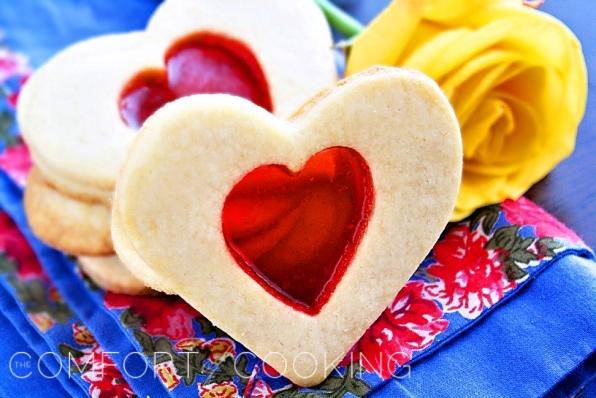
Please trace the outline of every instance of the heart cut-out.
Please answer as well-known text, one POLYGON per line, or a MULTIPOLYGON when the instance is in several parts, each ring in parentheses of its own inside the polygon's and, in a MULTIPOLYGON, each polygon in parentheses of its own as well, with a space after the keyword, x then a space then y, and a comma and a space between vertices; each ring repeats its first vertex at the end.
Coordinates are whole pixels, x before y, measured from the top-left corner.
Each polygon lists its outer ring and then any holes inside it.
POLYGON ((374 204, 374 192, 371 173, 365 160, 353 149, 333 146, 312 156, 300 171, 293 173, 284 165, 270 165, 260 166, 243 177, 233 188, 225 200, 222 213, 222 229, 227 246, 242 269, 273 295, 294 308, 311 315, 318 313, 328 300, 351 262, 365 230, 374 204))
POLYGON ((376 68, 351 77, 316 97, 287 123, 240 97, 221 95, 195 95, 179 99, 157 111, 142 128, 118 179, 112 214, 112 238, 120 258, 151 287, 179 295, 211 321, 298 385, 313 385, 322 381, 363 333, 376 320, 429 251, 451 216, 458 190, 462 163, 461 141, 456 116, 436 83, 419 73, 391 68, 376 68))
POLYGON ((139 72, 126 84, 120 96, 119 105, 121 117, 130 127, 139 128, 148 117, 165 104, 183 96, 202 93, 222 93, 236 95, 247 99, 271 112, 273 107, 268 83, 257 58, 249 47, 240 41, 217 33, 201 32, 178 40, 165 53, 165 69, 150 69, 139 72))

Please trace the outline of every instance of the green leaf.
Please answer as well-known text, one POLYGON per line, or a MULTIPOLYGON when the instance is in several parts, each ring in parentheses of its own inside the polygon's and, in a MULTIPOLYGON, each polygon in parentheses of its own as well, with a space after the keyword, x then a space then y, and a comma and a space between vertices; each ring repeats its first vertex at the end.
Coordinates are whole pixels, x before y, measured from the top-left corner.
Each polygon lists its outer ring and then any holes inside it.
POLYGON ((156 364, 173 360, 176 354, 173 350, 172 346, 170 341, 163 337, 159 337, 154 343, 154 348, 156 357, 155 360, 156 364))
POLYGON ((8 147, 12 146, 18 143, 18 138, 14 135, 9 132, 14 123, 14 117, 12 113, 8 111, 4 110, 4 111, 0 112, 0 141, 4 142, 4 146, 8 147))
POLYGON ((216 338, 217 337, 227 337, 227 335, 221 330, 213 325, 207 318, 203 317, 199 317, 195 318, 195 320, 199 325, 203 334, 208 334, 215 333, 216 338))
POLYGON ((244 385, 247 381, 250 375, 243 373, 237 372, 235 365, 234 359, 231 357, 226 357, 224 361, 219 364, 218 368, 213 371, 207 378, 206 384, 215 383, 221 383, 225 381, 231 381, 234 376, 238 376, 242 380, 244 385))
POLYGON ((348 386, 348 391, 358 397, 363 397, 370 392, 370 388, 363 380, 357 379, 352 379, 348 386))
POLYGON ((538 240, 538 242, 542 245, 544 245, 550 249, 557 249, 563 247, 564 245, 563 243, 550 237, 543 237, 538 240))
POLYGON ((327 394, 312 392, 308 392, 302 391, 297 387, 291 387, 284 390, 278 391, 272 396, 275 398, 315 398, 327 396, 327 394))
POLYGON ((75 374, 84 373, 91 369, 92 368, 92 364, 88 363, 84 363, 82 367, 81 367, 78 365, 72 365, 69 367, 70 371, 70 374, 75 374))
POLYGON ((48 299, 46 286, 40 280, 34 280, 25 282, 13 277, 9 277, 8 281, 15 290, 16 294, 19 299, 25 306, 25 312, 32 314, 46 312, 56 321, 63 324, 68 322, 72 316, 72 312, 66 303, 60 302, 52 302, 48 299))
POLYGON ((343 378, 337 377, 327 377, 324 381, 317 386, 317 388, 328 391, 334 391, 342 387, 342 386, 344 382, 343 378))
POLYGON ((508 226, 500 228, 496 231, 491 239, 486 244, 485 248, 490 250, 501 249, 505 250, 509 252, 513 250, 517 239, 517 233, 520 227, 516 226, 508 226))
POLYGON ((502 208, 498 205, 493 205, 482 208, 475 211, 470 218, 470 230, 476 229, 478 225, 481 221, 484 234, 490 234, 499 217, 502 208))
POLYGON ((44 285, 41 281, 37 280, 33 280, 28 283, 27 287, 29 291, 30 299, 35 302, 39 303, 48 304, 46 296, 46 289, 44 285))
POLYGON ((155 352, 153 341, 150 335, 142 331, 137 329, 138 330, 134 330, 134 337, 139 343, 143 349, 144 355, 149 356, 153 356, 155 352))
POLYGON ((154 343, 154 347, 156 352, 166 352, 172 354, 174 354, 171 343, 169 340, 163 337, 159 337, 154 343))
POLYGON ((250 372, 248 372, 247 368, 248 364, 248 360, 247 356, 243 355, 238 358, 238 359, 235 364, 235 369, 242 382, 247 381, 250 377, 250 372))
POLYGON ((59 323, 64 324, 68 323, 72 316, 72 312, 67 304, 62 302, 57 302, 50 308, 49 313, 53 319, 59 323))
POLYGON ((13 273, 17 271, 17 266, 16 262, 6 256, 6 254, 2 252, 0 252, 0 273, 13 273))
POLYGON ((505 272, 508 279, 509 280, 518 280, 524 278, 528 273, 512 261, 507 261, 505 264, 505 272))
POLYGON ((356 364, 351 364, 346 370, 343 376, 330 376, 316 387, 317 391, 306 391, 298 387, 293 386, 287 389, 279 391, 274 394, 274 398, 316 398, 320 397, 335 398, 343 397, 347 394, 351 394, 359 397, 363 397, 370 392, 370 387, 362 380, 355 377, 361 373, 361 368, 356 364))
POLYGON ((565 245, 561 242, 556 240, 550 237, 544 237, 537 240, 536 245, 537 250, 539 254, 540 254, 544 257, 554 257, 556 254, 554 250, 559 249, 565 245))
POLYGON ((484 234, 490 234, 499 217, 499 212, 497 211, 498 212, 491 213, 487 215, 483 218, 482 226, 484 234))
POLYGON ((196 320, 196 321, 199 325, 203 334, 208 334, 212 333, 214 328, 211 322, 205 318, 203 317, 199 317, 194 319, 196 320))
POLYGON ((536 260, 536 255, 533 253, 526 250, 524 250, 520 249, 513 252, 509 255, 509 259, 513 261, 525 264, 527 264, 531 261, 536 260))
POLYGON ((145 321, 142 316, 133 313, 129 307, 128 309, 127 309, 121 313, 120 318, 121 322, 125 327, 134 328, 141 328, 145 321))
POLYGON ((193 368, 201 370, 204 369, 204 362, 208 359, 210 355, 210 351, 206 349, 196 348, 190 355, 190 360, 193 367, 193 368))
POLYGON ((521 239, 519 236, 516 243, 516 248, 523 249, 521 250, 526 250, 531 246, 534 241, 534 238, 530 237, 524 238, 526 239, 521 239))
POLYGON ((178 375, 182 376, 187 387, 188 386, 192 385, 197 375, 207 375, 209 371, 205 369, 203 364, 209 356, 209 351, 200 349, 197 349, 192 352, 181 354, 176 354, 173 361, 178 375))
POLYGON ((13 275, 9 275, 7 278, 8 281, 15 291, 15 293, 20 301, 24 303, 31 301, 29 297, 29 292, 24 283, 18 279, 13 275))
POLYGON ((173 362, 176 369, 176 373, 184 379, 185 385, 189 386, 193 384, 196 374, 190 365, 190 358, 186 355, 181 355, 183 356, 176 357, 173 362))
POLYGON ((78 358, 83 357, 84 353, 62 342, 59 346, 59 351, 61 355, 67 358, 78 358))

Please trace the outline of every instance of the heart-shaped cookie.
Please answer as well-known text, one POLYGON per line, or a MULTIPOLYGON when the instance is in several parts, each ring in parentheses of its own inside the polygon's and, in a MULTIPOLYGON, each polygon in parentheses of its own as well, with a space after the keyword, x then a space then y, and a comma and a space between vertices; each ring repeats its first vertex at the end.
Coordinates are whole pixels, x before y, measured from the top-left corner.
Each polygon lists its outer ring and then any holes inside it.
POLYGON ((379 68, 351 77, 308 103, 288 124, 241 98, 223 95, 186 97, 165 106, 148 119, 130 152, 117 184, 112 227, 117 250, 124 248, 123 260, 131 259, 150 285, 177 293, 209 319, 297 384, 314 385, 326 376, 389 303, 432 246, 451 216, 460 180, 462 152, 458 124, 451 107, 435 83, 419 73, 391 68, 379 68))
POLYGON ((108 290, 114 293, 133 295, 142 295, 157 294, 151 289, 146 287, 144 283, 137 278, 125 267, 117 256, 102 257, 96 256, 89 257, 79 256, 77 262, 82 272, 90 278, 96 285, 105 290, 108 290))
MULTIPOLYGON (((37 70, 27 83, 19 99, 18 116, 23 135, 30 148, 34 163, 49 186, 60 194, 70 196, 73 204, 80 204, 78 213, 86 212, 89 203, 105 205, 107 214, 117 172, 123 163, 130 143, 143 121, 166 102, 194 93, 227 93, 244 97, 282 117, 286 117, 305 101, 321 89, 335 83, 336 76, 330 31, 322 14, 312 0, 285 2, 274 0, 256 0, 249 2, 234 0, 167 0, 156 10, 145 31, 96 37, 76 44, 62 51, 37 70)), ((114 250, 93 243, 99 236, 75 234, 73 229, 59 227, 64 233, 57 237, 41 226, 62 219, 62 211, 49 214, 29 205, 28 213, 38 213, 32 220, 32 227, 41 238, 52 245, 73 254, 96 255, 110 254, 114 250)), ((99 234, 100 241, 109 241, 109 229, 99 234)), ((29 203, 41 203, 44 197, 30 197, 29 203)), ((63 223, 71 225, 79 221, 72 219, 63 223)), ((83 225, 79 230, 90 230, 83 225)))
MULTIPOLYGON (((209 48, 237 59, 238 64, 257 67, 262 71, 271 99, 273 111, 280 116, 287 116, 319 90, 333 83, 336 75, 329 29, 316 5, 310 0, 283 2, 272 0, 256 0, 249 2, 233 0, 168 0, 153 14, 146 31, 98 37, 77 44, 60 53, 36 71, 26 85, 19 100, 19 122, 26 140, 34 148, 33 157, 42 159, 40 163, 41 171, 51 179, 58 173, 58 179, 67 181, 66 188, 76 189, 77 184, 91 184, 110 193, 117 173, 126 155, 129 143, 137 129, 126 124, 121 115, 120 103, 132 81, 142 73, 165 71, 172 57, 180 56, 179 47, 196 45, 197 52, 209 48), (275 23, 263 23, 263 15, 275 23), (281 21, 289 21, 287 29, 281 21), (242 46, 234 52, 234 45, 242 46)), ((204 56, 203 63, 217 63, 212 57, 204 56)), ((177 93, 182 94, 183 88, 176 88, 177 93)), ((185 66, 178 66, 180 73, 185 66)))

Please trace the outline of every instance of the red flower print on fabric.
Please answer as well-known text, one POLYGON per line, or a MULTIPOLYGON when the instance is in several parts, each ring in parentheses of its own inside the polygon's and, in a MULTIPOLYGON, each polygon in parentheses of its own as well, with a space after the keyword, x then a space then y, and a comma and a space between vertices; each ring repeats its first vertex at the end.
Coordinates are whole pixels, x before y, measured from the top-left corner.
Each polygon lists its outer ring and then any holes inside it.
POLYGON ((487 237, 477 230, 470 232, 468 224, 452 227, 443 239, 436 244, 433 252, 436 262, 430 265, 426 270, 427 274, 436 280, 427 284, 425 290, 428 295, 442 303, 444 312, 457 312, 465 318, 473 319, 479 316, 485 308, 489 308, 501 299, 506 292, 516 287, 516 282, 508 280, 504 271, 499 250, 486 250, 487 237))
POLYGON ((522 197, 517 200, 505 200, 501 205, 503 211, 506 219, 512 224, 517 225, 531 225, 535 227, 536 234, 539 238, 548 237, 559 237, 564 238, 573 243, 582 243, 581 239, 578 235, 556 219, 539 206, 524 197, 522 197))
POLYGON ((28 148, 24 144, 20 143, 16 145, 8 147, 0 154, 0 167, 19 185, 24 186, 29 172, 32 165, 28 148))
POLYGON ((218 363, 224 361, 228 357, 235 357, 235 347, 234 343, 231 339, 227 338, 216 338, 207 342, 203 345, 205 349, 209 350, 210 354, 209 359, 214 363, 218 363))
POLYGON ((409 361, 415 351, 423 349, 431 345, 437 335, 446 330, 449 324, 448 320, 442 318, 443 312, 437 303, 427 297, 424 291, 425 283, 421 281, 409 281, 400 291, 392 304, 386 309, 378 320, 373 324, 359 341, 352 352, 348 354, 351 360, 359 361, 367 370, 375 372, 384 379, 391 377, 398 367, 409 361))
POLYGON ((0 83, 2 83, 8 79, 14 76, 26 76, 31 73, 31 69, 25 57, 19 54, 12 53, 6 49, 0 49, 0 83))
MULTIPOLYGON (((123 377, 115 364, 108 355, 102 349, 86 326, 81 324, 76 323, 72 325, 74 339, 79 346, 85 346, 79 349, 71 347, 64 351, 62 355, 68 355, 68 359, 74 363, 73 371, 80 372, 81 378, 89 384, 89 395, 94 398, 131 398, 136 396, 134 392, 123 377)), ((68 346, 63 345, 61 351, 68 346)))
POLYGON ((104 298, 104 302, 107 307, 119 309, 129 308, 132 313, 142 319, 143 330, 153 336, 165 336, 174 340, 178 340, 196 336, 192 324, 192 320, 200 314, 180 298, 176 297, 131 296, 122 294, 116 294, 108 292, 104 298))
MULTIPOLYGON (((101 365, 102 369, 94 362, 91 370, 83 374, 82 378, 90 384, 89 391, 91 397, 96 398, 131 398, 136 396, 134 392, 126 382, 114 364, 109 364, 101 365)), ((104 360, 107 355, 103 354, 104 360)), ((102 359, 96 362, 101 363, 102 359)))
POLYGON ((257 367, 255 367, 252 373, 244 390, 243 395, 244 398, 270 398, 273 396, 273 392, 271 388, 259 375, 257 367))

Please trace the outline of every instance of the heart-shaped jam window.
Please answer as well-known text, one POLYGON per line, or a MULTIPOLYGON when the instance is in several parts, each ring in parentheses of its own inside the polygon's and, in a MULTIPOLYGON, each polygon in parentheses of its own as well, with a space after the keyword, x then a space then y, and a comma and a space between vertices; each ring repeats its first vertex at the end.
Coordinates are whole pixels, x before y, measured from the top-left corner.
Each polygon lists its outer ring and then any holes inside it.
POLYGON ((227 247, 240 267, 274 297, 298 310, 310 315, 316 315, 327 302, 352 261, 365 230, 374 205, 374 190, 370 170, 364 158, 355 150, 344 147, 331 147, 312 155, 300 172, 292 172, 286 166, 277 164, 260 166, 247 174, 235 185, 226 198, 222 213, 222 228, 227 247))
POLYGON ((203 32, 190 35, 177 41, 165 53, 165 69, 153 69, 143 70, 131 78, 122 91, 119 101, 120 115, 127 125, 138 129, 146 119, 158 109, 167 103, 183 96, 204 93, 224 93, 243 97, 271 112, 273 108, 269 87, 264 73, 254 53, 242 42, 219 34, 203 32))

